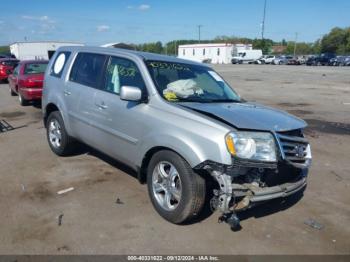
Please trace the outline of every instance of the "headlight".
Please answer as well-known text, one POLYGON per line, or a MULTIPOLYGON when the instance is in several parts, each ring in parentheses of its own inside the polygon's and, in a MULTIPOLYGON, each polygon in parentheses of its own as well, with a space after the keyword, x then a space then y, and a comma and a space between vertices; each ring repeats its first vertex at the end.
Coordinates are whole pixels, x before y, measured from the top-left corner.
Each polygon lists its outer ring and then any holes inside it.
POLYGON ((247 132, 243 131, 241 132, 231 132, 227 134, 225 139, 228 150, 232 155, 239 158, 253 160, 271 162, 276 162, 276 148, 275 141, 271 133, 263 132, 247 132))

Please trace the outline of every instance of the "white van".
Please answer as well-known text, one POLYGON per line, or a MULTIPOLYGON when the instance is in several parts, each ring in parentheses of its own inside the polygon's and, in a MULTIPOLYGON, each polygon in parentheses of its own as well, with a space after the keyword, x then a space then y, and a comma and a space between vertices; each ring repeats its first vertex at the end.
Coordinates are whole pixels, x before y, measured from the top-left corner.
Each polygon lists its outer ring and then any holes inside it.
POLYGON ((262 50, 246 50, 238 52, 235 56, 234 54, 231 60, 232 64, 237 64, 248 63, 248 62, 256 60, 262 57, 262 50))

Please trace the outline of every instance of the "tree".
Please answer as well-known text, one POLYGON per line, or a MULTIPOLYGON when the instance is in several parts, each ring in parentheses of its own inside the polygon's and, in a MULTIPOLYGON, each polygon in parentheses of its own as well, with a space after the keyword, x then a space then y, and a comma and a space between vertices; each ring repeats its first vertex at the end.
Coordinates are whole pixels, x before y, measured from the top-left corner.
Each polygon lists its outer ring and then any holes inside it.
POLYGON ((9 46, 0 46, 0 53, 3 54, 9 54, 10 53, 10 49, 9 46))
POLYGON ((274 42, 270 39, 254 39, 252 43, 253 45, 253 49, 261 49, 263 53, 263 54, 267 54, 271 53, 272 49, 272 47, 274 44, 274 42))
MULTIPOLYGON (((311 43, 306 43, 302 42, 296 44, 296 55, 305 55, 313 53, 313 44, 311 43)), ((289 41, 286 46, 287 46, 285 52, 285 53, 290 55, 294 55, 295 42, 293 41, 289 41)))
POLYGON ((342 28, 337 27, 332 29, 330 33, 325 35, 322 39, 321 42, 321 51, 324 52, 329 52, 341 54, 346 54, 344 53, 350 52, 349 46, 350 34, 350 27, 342 29, 342 28))
POLYGON ((312 48, 311 53, 314 54, 320 54, 321 52, 321 41, 320 39, 316 41, 312 44, 312 48))
POLYGON ((141 44, 136 46, 137 50, 146 52, 157 53, 163 53, 163 47, 161 42, 159 40, 158 42, 154 42, 141 44))

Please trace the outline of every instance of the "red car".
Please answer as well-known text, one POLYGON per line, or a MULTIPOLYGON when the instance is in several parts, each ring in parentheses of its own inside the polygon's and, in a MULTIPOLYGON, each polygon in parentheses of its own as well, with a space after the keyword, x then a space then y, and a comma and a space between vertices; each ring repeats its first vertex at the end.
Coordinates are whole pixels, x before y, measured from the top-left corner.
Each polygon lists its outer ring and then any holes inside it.
POLYGON ((0 82, 5 81, 7 80, 9 75, 13 72, 14 68, 18 65, 19 61, 19 60, 12 58, 0 58, 0 82))
POLYGON ((45 61, 29 60, 20 62, 11 75, 8 77, 11 96, 18 94, 20 105, 28 105, 29 101, 40 100, 42 96, 42 91, 44 75, 48 62, 49 61, 45 61))

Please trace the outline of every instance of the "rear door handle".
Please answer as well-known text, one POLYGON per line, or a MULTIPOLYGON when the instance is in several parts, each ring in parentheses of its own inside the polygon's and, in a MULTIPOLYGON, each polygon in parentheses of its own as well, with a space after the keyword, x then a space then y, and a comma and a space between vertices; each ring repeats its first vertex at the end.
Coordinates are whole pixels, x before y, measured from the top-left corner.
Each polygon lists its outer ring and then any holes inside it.
POLYGON ((67 91, 64 91, 64 95, 67 96, 71 95, 71 92, 67 91))

